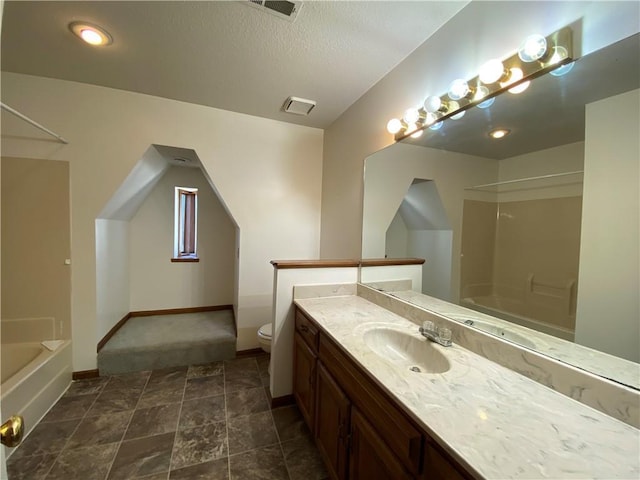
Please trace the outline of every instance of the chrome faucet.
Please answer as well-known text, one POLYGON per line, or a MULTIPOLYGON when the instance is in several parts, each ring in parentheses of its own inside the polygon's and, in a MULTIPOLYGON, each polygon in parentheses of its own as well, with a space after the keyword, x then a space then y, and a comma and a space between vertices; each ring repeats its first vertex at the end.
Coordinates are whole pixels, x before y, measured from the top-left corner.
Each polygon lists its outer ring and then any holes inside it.
POLYGON ((427 339, 434 342, 446 347, 452 346, 451 335, 451 331, 449 328, 436 326, 433 321, 423 321, 423 326, 419 328, 419 332, 427 339))

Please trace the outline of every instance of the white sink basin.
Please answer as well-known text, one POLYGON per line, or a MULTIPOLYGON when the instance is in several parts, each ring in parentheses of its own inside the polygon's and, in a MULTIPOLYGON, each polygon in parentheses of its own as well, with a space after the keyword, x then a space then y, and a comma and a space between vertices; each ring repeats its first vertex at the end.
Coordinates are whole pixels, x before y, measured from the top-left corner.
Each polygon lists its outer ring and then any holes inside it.
POLYGON ((366 331, 363 336, 364 342, 372 351, 385 360, 418 373, 444 373, 450 369, 450 364, 447 358, 437 349, 433 343, 424 338, 413 335, 405 331, 398 330, 391 327, 375 327, 366 331))

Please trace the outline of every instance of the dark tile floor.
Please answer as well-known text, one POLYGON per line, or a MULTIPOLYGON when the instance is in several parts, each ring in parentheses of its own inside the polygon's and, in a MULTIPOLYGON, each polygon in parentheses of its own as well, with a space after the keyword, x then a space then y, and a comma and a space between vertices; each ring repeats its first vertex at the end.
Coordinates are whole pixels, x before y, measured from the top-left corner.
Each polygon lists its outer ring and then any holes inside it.
POLYGON ((141 478, 148 480, 202 479, 318 480, 328 477, 308 430, 296 406, 289 406, 271 410, 266 392, 268 356, 258 356, 203 365, 141 372, 74 382, 64 395, 8 459, 9 480, 103 480, 141 478))

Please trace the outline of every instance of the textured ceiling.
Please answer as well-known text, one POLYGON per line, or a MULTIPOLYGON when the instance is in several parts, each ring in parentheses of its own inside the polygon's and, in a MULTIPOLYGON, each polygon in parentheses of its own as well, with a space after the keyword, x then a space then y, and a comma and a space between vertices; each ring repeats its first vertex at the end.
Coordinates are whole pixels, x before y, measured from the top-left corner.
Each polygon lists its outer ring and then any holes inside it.
POLYGON ((102 2, 96 1, 50 2, 6 1, 3 16, 1 58, 2 70, 82 82, 153 95, 325 129, 353 103, 464 6, 468 1, 385 1, 363 2, 341 1, 306 1, 294 23, 236 1, 150 2, 102 2), (73 20, 82 20, 100 25, 113 35, 114 43, 107 47, 95 48, 82 43, 66 27, 73 20), (291 95, 318 101, 309 117, 296 116, 280 111, 284 100, 291 95))

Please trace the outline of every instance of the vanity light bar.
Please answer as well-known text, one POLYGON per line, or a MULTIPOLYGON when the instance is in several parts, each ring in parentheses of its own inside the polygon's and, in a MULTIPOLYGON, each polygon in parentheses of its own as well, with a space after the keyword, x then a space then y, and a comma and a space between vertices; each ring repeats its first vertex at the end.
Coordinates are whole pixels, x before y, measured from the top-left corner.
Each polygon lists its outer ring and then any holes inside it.
POLYGON ((446 94, 439 96, 428 96, 421 107, 407 109, 402 119, 392 119, 387 124, 387 131, 394 135, 395 141, 399 141, 409 137, 417 138, 418 132, 427 127, 441 128, 442 121, 450 118, 457 119, 461 118, 467 109, 475 106, 486 108, 490 106, 496 96, 506 91, 515 94, 525 91, 531 80, 554 70, 565 73, 573 60, 572 41, 572 32, 569 27, 565 27, 545 37, 538 35, 531 35, 526 38, 517 52, 503 60, 493 59, 482 65, 477 76, 465 82, 462 78, 454 80, 446 94))

